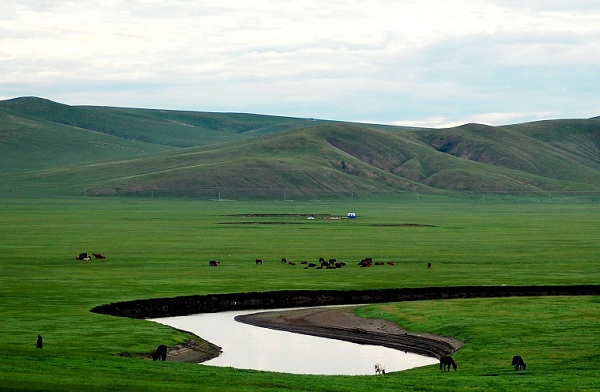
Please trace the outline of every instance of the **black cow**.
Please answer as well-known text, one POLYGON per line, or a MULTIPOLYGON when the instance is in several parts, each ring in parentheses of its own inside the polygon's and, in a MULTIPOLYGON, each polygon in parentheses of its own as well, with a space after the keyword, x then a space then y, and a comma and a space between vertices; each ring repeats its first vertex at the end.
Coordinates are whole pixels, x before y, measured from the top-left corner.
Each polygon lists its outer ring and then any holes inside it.
POLYGON ((514 367, 515 371, 520 370, 526 370, 526 365, 522 357, 517 355, 518 356, 513 356, 512 361, 512 366, 514 367))
POLYGON ((152 358, 154 361, 159 360, 166 361, 167 350, 167 346, 163 344, 162 344, 157 347, 156 351, 152 354, 152 358))
POLYGON ((38 334, 36 344, 36 348, 41 349, 43 348, 42 336, 38 334))
POLYGON ((209 262, 209 266, 215 266, 215 267, 220 265, 220 263, 221 262, 212 260, 210 261, 209 262))
POLYGON ((446 371, 450 371, 450 367, 452 366, 452 367, 456 372, 457 368, 457 365, 453 358, 449 356, 443 355, 440 359, 440 370, 445 372, 446 371))
POLYGON ((255 261, 256 265, 261 265, 263 264, 263 260, 261 259, 256 259, 255 261))
POLYGON ((89 260, 89 258, 87 252, 83 253, 81 253, 77 256, 74 258, 77 260, 89 260))

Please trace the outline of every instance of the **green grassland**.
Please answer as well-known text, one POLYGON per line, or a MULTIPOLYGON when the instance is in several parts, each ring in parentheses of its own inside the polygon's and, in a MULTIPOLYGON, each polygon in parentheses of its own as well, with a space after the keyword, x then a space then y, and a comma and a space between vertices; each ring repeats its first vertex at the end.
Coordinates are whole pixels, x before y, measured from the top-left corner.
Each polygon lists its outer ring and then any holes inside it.
POLYGON ((188 338, 185 333, 146 321, 113 317, 89 312, 96 305, 128 300, 214 293, 325 289, 347 290, 379 288, 477 285, 551 285, 598 284, 600 276, 599 259, 600 207, 588 199, 481 198, 452 198, 414 194, 383 201, 352 198, 331 202, 249 201, 213 202, 188 199, 79 197, 46 199, 0 198, 0 390, 108 390, 303 391, 492 390, 529 391, 598 390, 600 298, 594 297, 513 298, 428 301, 371 305, 356 311, 362 316, 387 318, 410 330, 442 334, 462 339, 466 345, 455 355, 460 371, 443 374, 434 366, 390 374, 385 377, 331 377, 282 374, 210 367, 204 365, 153 362, 142 358, 161 342, 171 346, 188 338), (281 256, 293 261, 335 258, 349 265, 339 270, 313 270, 279 263, 281 256), (107 256, 106 261, 78 262, 73 258, 81 252, 100 252, 107 256), (518 353, 526 359, 528 371, 517 374, 510 366, 510 357, 518 353), (364 257, 393 262, 397 265, 360 268, 355 264, 364 257), (344 218, 347 212, 357 212, 358 219, 320 219, 323 214, 344 218), (36 334, 44 335, 44 350, 34 349, 36 334), (221 260, 221 267, 208 267, 208 260, 221 260), (266 260, 263 266, 255 266, 254 258, 266 260), (430 271, 425 266, 429 260, 434 264, 430 271), (319 218, 306 220, 313 213, 319 218))

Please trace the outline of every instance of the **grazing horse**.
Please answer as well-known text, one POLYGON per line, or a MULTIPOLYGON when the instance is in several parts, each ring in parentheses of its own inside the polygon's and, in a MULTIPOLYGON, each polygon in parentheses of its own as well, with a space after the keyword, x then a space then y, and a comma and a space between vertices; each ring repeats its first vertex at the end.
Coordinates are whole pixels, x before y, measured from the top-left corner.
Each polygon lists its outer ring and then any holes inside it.
POLYGON ((261 265, 263 264, 263 260, 261 259, 256 259, 255 261, 256 265, 261 265))
POLYGON ((451 365, 456 372, 457 369, 457 365, 453 358, 449 356, 443 355, 440 359, 440 371, 450 371, 450 370, 451 365))
POLYGON ((39 335, 38 334, 36 344, 36 348, 42 349, 43 347, 42 337, 43 336, 39 335))
POLYGON ((163 344, 162 344, 158 346, 156 350, 152 355, 152 359, 155 361, 159 359, 159 357, 162 361, 166 361, 167 350, 167 346, 163 344))
POLYGON ((374 366, 375 370, 375 373, 379 375, 379 374, 384 375, 385 375, 385 369, 384 365, 380 363, 376 363, 374 366))
POLYGON ((520 370, 526 370, 526 365, 522 357, 520 356, 513 356, 512 361, 512 366, 514 367, 515 371, 520 370))

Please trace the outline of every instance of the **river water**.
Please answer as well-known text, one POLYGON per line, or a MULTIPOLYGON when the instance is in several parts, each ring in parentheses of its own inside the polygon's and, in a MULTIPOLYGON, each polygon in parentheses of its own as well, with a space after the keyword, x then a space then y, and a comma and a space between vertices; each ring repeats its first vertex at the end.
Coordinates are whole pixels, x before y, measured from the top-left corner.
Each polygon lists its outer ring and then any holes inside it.
POLYGON ((238 315, 256 313, 257 310, 200 314, 154 319, 152 321, 190 332, 221 347, 223 351, 220 356, 203 363, 204 365, 298 374, 331 375, 373 375, 375 362, 384 364, 386 372, 399 371, 438 363, 435 358, 409 353, 379 346, 365 345, 257 327, 235 321, 234 317, 238 315))

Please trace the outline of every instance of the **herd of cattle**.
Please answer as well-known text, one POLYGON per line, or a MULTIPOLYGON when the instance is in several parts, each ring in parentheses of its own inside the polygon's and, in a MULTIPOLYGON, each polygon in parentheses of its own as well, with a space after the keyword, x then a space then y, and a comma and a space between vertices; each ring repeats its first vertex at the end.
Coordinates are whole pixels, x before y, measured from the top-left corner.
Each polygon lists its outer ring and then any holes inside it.
MULTIPOLYGON (((450 371, 452 367, 457 372, 457 364, 451 356, 447 355, 442 355, 439 359, 440 362, 439 367, 440 371, 445 372, 450 371)), ((168 347, 161 343, 152 354, 152 358, 154 361, 159 360, 166 361, 168 347)), ((515 371, 522 370, 526 370, 526 364, 521 356, 516 355, 512 359, 511 367, 512 365, 515 371)), ((381 363, 376 363, 374 367, 376 375, 386 375, 385 366, 381 363)), ((39 348, 41 348, 41 336, 38 335, 39 348)))
MULTIPOLYGON (((303 261, 299 262, 306 269, 310 268, 321 269, 338 269, 348 265, 344 262, 339 262, 334 258, 327 260, 324 258, 319 258, 318 262, 303 261)), ((362 259, 356 264, 363 268, 371 267, 372 265, 379 266, 387 265, 392 267, 396 263, 389 261, 390 262, 376 261, 375 263, 371 257, 362 259)), ((92 260, 92 257, 97 260, 104 261, 106 257, 99 253, 88 254, 86 251, 74 257, 75 259, 81 261, 88 261, 92 260)), ((285 258, 281 258, 281 263, 296 267, 296 262, 289 261, 285 258)), ((209 266, 216 267, 221 265, 221 261, 211 260, 209 262, 209 266)), ((254 260, 256 265, 263 265, 263 260, 258 258, 254 260)), ((432 268, 431 261, 426 264, 428 269, 432 268)))
MULTIPOLYGON (((310 268, 321 269, 336 269, 341 268, 347 265, 345 262, 338 262, 337 259, 333 259, 325 260, 325 258, 320 258, 318 262, 303 261, 299 262, 306 269, 310 268)), ((390 266, 395 266, 394 262, 373 261, 371 257, 365 258, 358 262, 357 265, 363 268, 371 267, 372 265, 379 266, 387 265, 390 266)), ((296 262, 289 261, 285 258, 282 258, 280 263, 292 266, 297 266, 296 262)), ((208 265, 215 267, 221 265, 220 261, 210 260, 208 265)), ((263 259, 257 259, 255 259, 255 265, 263 265, 263 259)), ((428 262, 427 268, 431 269, 431 262, 428 262)))
MULTIPOLYGON (((450 371, 451 367, 457 372, 457 364, 451 356, 447 355, 442 355, 440 358, 440 363, 439 367, 440 371, 445 372, 450 371)), ((522 357, 518 355, 513 356, 511 365, 513 366, 515 371, 522 370, 526 370, 526 365, 522 357)), ((385 369, 384 365, 380 363, 375 363, 375 374, 385 375, 385 369)))
POLYGON ((99 253, 93 253, 90 255, 89 256, 87 252, 85 252, 80 254, 74 258, 77 260, 82 261, 90 261, 92 258, 93 257, 97 260, 105 261, 106 257, 99 253))

